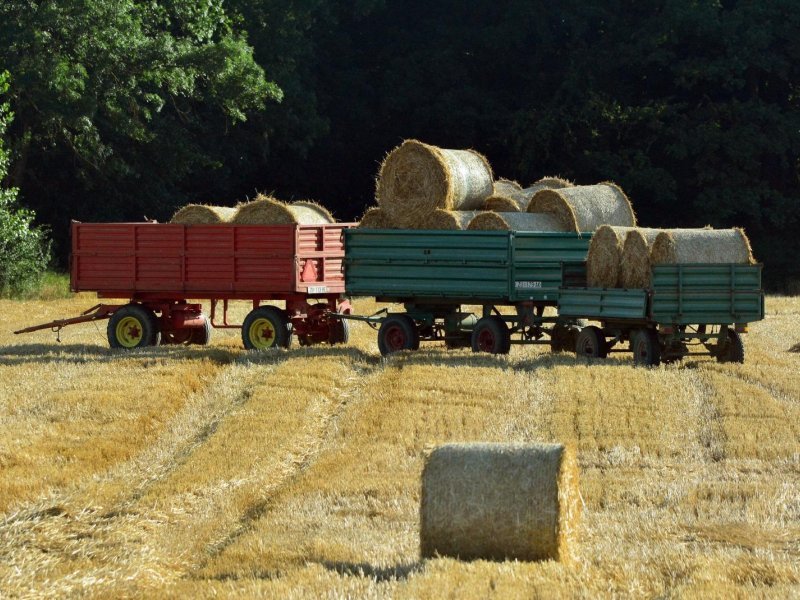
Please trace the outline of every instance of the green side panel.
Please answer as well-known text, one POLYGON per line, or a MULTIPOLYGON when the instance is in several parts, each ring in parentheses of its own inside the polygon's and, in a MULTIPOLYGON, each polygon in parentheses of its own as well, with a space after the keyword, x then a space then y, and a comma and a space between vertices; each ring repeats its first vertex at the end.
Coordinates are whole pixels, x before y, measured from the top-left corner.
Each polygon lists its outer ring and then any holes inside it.
POLYGON ((560 288, 566 284, 563 280, 563 263, 572 263, 581 264, 586 260, 591 234, 527 232, 515 232, 512 239, 512 265, 510 297, 514 301, 530 300, 537 301, 557 301, 560 288))
POLYGON ((383 296, 387 297, 504 299, 508 297, 509 282, 508 278, 510 253, 508 232, 482 231, 373 230, 350 229, 345 232, 346 255, 345 264, 347 293, 354 296, 383 296))
POLYGON ((558 310, 561 316, 589 318, 596 318, 602 320, 621 319, 644 320, 647 316, 647 291, 639 289, 633 289, 576 288, 572 289, 563 289, 559 295, 558 310))
POLYGON ((653 268, 652 297, 652 319, 663 324, 726 324, 751 322, 763 319, 763 292, 761 288, 761 265, 711 264, 658 265, 653 268))

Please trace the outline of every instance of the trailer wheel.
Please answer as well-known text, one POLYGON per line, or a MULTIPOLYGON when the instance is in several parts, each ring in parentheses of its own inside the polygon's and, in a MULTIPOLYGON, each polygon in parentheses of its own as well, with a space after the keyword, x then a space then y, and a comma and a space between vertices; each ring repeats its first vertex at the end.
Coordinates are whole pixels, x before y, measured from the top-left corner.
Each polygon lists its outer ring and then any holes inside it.
POLYGON ((203 328, 192 328, 189 340, 189 344, 196 345, 208 345, 210 342, 212 334, 212 327, 209 319, 203 314, 203 328))
POLYGON ((641 366, 658 366, 661 361, 661 348, 658 336, 655 331, 648 329, 640 329, 632 336, 631 343, 631 349, 633 353, 634 363, 641 366))
POLYGON ((420 342, 420 337, 418 329, 414 321, 407 315, 399 314, 390 316, 384 320, 378 332, 378 346, 380 351, 383 356, 396 352, 404 350, 418 350, 420 342))
POLYGON ((608 353, 608 346, 606 342, 605 337, 601 329, 595 326, 586 326, 578 333, 575 348, 576 355, 579 357, 592 358, 606 358, 608 353))
POLYGON ((715 354, 716 360, 721 363, 731 362, 732 363, 744 363, 745 357, 745 353, 743 341, 741 335, 732 329, 727 328, 725 337, 723 338, 724 344, 715 354))
POLYGON ((117 310, 110 318, 107 327, 107 336, 110 347, 115 348, 130 349, 156 345, 160 344, 161 336, 158 324, 158 320, 152 311, 138 304, 128 304, 117 310))
POLYGON ((346 344, 349 342, 350 334, 350 324, 348 320, 344 319, 335 319, 330 326, 330 335, 329 342, 331 345, 342 344, 346 344))
POLYGON ((264 306, 252 310, 246 317, 242 326, 242 337, 245 348, 249 350, 263 350, 273 348, 289 348, 292 336, 289 322, 283 310, 270 306, 264 306))
POLYGON ((510 333, 508 328, 502 318, 496 315, 480 318, 472 332, 471 342, 472 352, 486 352, 494 354, 506 354, 510 351, 511 343, 510 333))

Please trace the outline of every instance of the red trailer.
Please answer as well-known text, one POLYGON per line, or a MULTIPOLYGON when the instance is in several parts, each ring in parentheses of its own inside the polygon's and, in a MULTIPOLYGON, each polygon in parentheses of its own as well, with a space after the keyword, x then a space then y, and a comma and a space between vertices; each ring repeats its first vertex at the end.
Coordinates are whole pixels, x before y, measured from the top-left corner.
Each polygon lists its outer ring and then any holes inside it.
POLYGON ((294 335, 304 345, 327 342, 333 344, 348 341, 347 321, 330 317, 331 312, 350 313, 350 305, 345 299, 343 231, 353 224, 299 225, 189 225, 146 223, 115 223, 105 224, 72 222, 71 290, 96 292, 100 299, 127 299, 127 304, 99 304, 78 317, 56 321, 15 332, 20 333, 47 328, 58 330, 70 324, 108 318, 108 337, 111 347, 130 348, 161 344, 206 344, 212 328, 241 328, 245 348, 289 347, 294 335), (228 303, 232 300, 251 301, 253 308, 241 325, 228 323, 228 303), (201 304, 189 300, 210 300, 210 315, 203 314, 201 304), (284 301, 285 309, 261 305, 264 301, 284 301))

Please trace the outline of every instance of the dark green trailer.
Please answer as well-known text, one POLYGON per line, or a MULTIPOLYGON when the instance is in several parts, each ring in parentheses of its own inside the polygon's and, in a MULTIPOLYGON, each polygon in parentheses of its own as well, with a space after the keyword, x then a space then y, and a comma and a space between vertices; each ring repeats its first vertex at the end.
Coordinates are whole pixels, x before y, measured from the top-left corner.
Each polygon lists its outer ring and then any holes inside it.
POLYGON ((352 229, 345 231, 345 274, 347 295, 375 297, 379 302, 404 304, 404 312, 391 314, 387 311, 362 319, 379 328, 378 341, 382 353, 418 348, 420 341, 444 340, 448 347, 471 346, 473 350, 505 354, 512 344, 550 344, 553 350, 573 350, 585 356, 603 357, 616 350, 619 343, 629 341, 637 362, 652 364, 682 357, 694 343, 721 360, 739 360, 744 357, 739 334, 748 323, 763 318, 763 297, 760 265, 662 265, 654 268, 651 289, 602 289, 586 287, 585 262, 591 234, 537 232, 384 230, 352 229), (544 312, 547 306, 555 307, 557 314, 545 317, 544 312), (512 315, 499 312, 502 306, 514 307, 512 315), (600 325, 586 326, 585 319, 600 321, 600 325), (464 307, 478 305, 476 312, 464 307))

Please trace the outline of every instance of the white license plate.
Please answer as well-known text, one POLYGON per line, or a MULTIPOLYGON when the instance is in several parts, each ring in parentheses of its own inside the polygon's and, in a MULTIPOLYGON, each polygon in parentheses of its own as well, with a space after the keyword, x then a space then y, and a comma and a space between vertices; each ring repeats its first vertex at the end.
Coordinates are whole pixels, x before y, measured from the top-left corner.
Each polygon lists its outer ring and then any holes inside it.
POLYGON ((328 292, 328 287, 326 286, 309 286, 306 291, 310 294, 323 294, 328 292))

